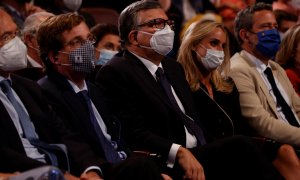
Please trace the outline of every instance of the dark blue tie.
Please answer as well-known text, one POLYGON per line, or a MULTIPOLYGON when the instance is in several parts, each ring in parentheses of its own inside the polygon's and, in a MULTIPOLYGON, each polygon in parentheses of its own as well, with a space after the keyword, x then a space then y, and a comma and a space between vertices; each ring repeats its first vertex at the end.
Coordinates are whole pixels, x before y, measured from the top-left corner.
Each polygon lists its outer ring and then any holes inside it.
POLYGON ((285 117, 290 124, 297 127, 300 127, 298 122, 295 117, 293 112, 292 111, 290 107, 286 102, 279 90, 275 82, 271 68, 267 67, 267 68, 264 72, 266 75, 270 83, 275 96, 277 101, 277 103, 282 109, 282 111, 285 116, 285 117))
POLYGON ((201 127, 190 118, 182 112, 178 105, 176 100, 172 92, 170 83, 169 82, 164 74, 164 73, 161 67, 158 67, 158 68, 155 74, 156 74, 157 80, 164 90, 170 101, 174 110, 176 111, 181 118, 185 126, 189 132, 191 134, 195 136, 199 145, 203 145, 206 144, 206 141, 202 130, 201 127))
POLYGON ((30 143, 41 151, 45 154, 46 154, 49 159, 51 164, 54 166, 58 166, 57 156, 52 152, 54 151, 58 151, 63 152, 63 154, 67 157, 65 157, 67 169, 69 168, 68 159, 67 153, 65 148, 60 147, 64 145, 60 144, 54 144, 50 145, 39 140, 37 134, 35 133, 35 129, 31 121, 29 116, 25 111, 25 110, 16 99, 12 91, 11 86, 11 82, 8 80, 2 80, 0 84, 2 90, 6 95, 9 100, 15 109, 19 117, 19 121, 22 127, 24 135, 29 141, 30 143))
POLYGON ((98 138, 99 141, 102 146, 105 156, 107 160, 108 161, 112 163, 116 163, 120 161, 121 161, 121 159, 117 152, 112 145, 112 144, 104 135, 95 116, 94 112, 92 108, 91 100, 86 90, 83 90, 78 93, 84 100, 86 105, 87 105, 89 112, 91 124, 93 127, 94 132, 97 134, 98 138))

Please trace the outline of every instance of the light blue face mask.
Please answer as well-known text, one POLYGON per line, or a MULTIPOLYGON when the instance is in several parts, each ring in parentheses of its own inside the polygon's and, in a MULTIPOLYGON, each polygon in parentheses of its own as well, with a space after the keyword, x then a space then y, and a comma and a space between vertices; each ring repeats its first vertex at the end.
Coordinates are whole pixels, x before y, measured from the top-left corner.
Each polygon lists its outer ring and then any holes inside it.
POLYGON ((96 60, 95 64, 98 65, 103 65, 108 61, 116 54, 118 53, 118 51, 114 51, 105 49, 98 50, 100 49, 96 49, 98 52, 99 50, 100 55, 98 59, 96 60))

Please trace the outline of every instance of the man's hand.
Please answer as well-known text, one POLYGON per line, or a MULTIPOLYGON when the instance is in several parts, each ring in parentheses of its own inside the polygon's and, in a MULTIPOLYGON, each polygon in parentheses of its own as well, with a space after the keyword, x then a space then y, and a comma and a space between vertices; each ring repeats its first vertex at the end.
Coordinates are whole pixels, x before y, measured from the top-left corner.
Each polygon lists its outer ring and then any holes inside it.
POLYGON ((79 180, 79 178, 75 176, 74 176, 71 174, 67 172, 64 173, 64 178, 67 180, 79 180))
POLYGON ((205 180, 204 170, 202 166, 189 150, 183 147, 180 147, 177 153, 176 157, 180 166, 182 167, 185 173, 183 178, 185 179, 194 180, 205 180))
POLYGON ((163 177, 163 180, 172 180, 172 178, 166 174, 163 174, 162 172, 161 176, 163 177))
POLYGON ((102 180, 103 178, 99 176, 96 172, 92 171, 87 171, 89 172, 83 173, 81 174, 80 179, 81 180, 102 180))
POLYGON ((13 173, 0 173, 0 180, 8 180, 9 178, 17 175, 21 173, 20 172, 17 172, 13 173))

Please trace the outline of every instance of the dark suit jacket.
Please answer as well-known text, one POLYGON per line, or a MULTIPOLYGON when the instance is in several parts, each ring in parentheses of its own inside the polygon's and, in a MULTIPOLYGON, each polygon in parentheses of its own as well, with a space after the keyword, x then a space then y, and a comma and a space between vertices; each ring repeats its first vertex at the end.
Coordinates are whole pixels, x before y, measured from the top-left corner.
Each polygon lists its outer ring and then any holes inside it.
MULTIPOLYGON (((145 150, 158 153, 166 160, 170 150, 172 143, 177 143, 185 146, 186 142, 186 137, 183 123, 174 110, 163 90, 148 70, 140 60, 132 54, 125 50, 124 54, 120 53, 116 56, 108 63, 101 68, 96 78, 96 82, 106 94, 108 98, 108 103, 118 116, 122 123, 125 137, 127 141, 133 149, 145 150)), ((161 62, 166 75, 183 105, 187 114, 191 117, 198 123, 200 123, 196 115, 190 90, 184 75, 183 69, 174 59, 165 59, 161 62)))
POLYGON ((205 127, 207 134, 208 132, 209 141, 213 141, 220 138, 227 137, 240 134, 245 135, 253 135, 251 128, 247 122, 241 114, 241 111, 239 101, 239 94, 235 86, 234 87, 232 93, 226 93, 219 91, 218 92, 214 86, 213 88, 214 100, 206 93, 208 92, 205 86, 201 83, 201 88, 196 91, 192 92, 196 107, 199 118, 201 115, 201 121, 205 127))
MULTIPOLYGON (((55 73, 52 73, 47 76, 43 78, 38 82, 42 88, 47 97, 48 101, 54 109, 64 121, 64 123, 74 131, 79 133, 82 138, 91 148, 99 157, 105 157, 103 150, 99 142, 96 138, 97 136, 95 132, 91 130, 90 116, 87 108, 80 98, 74 91, 68 82, 66 78, 59 74, 55 73)), ((89 83, 87 83, 88 88, 91 99, 101 116, 103 120, 106 125, 108 132, 112 137, 112 139, 118 143, 119 150, 123 150, 130 154, 130 152, 124 149, 123 143, 120 137, 120 124, 114 116, 110 116, 109 112, 104 104, 103 97, 97 87, 89 83)), ((107 161, 103 158, 100 162, 101 162, 101 168, 104 172, 105 170, 103 165, 107 165, 107 161)))
MULTIPOLYGON (((108 103, 120 120, 124 131, 127 142, 136 150, 146 150, 160 154, 163 162, 167 159, 172 142, 186 146, 186 136, 183 123, 173 108, 164 92, 152 75, 140 60, 130 52, 126 51, 117 54, 107 63, 101 68, 96 78, 96 82, 104 92, 108 103)), ((190 150, 203 166, 207 179, 278 179, 276 176, 278 175, 262 155, 247 137, 235 137, 221 140, 191 149, 190 150), (269 175, 270 178, 265 178, 269 175)), ((173 87, 184 107, 187 115, 191 117, 201 126, 200 121, 197 117, 192 95, 190 88, 185 78, 183 68, 174 60, 166 58, 161 61, 166 76, 173 87)), ((183 174, 180 166, 176 162, 174 168, 167 172, 175 179, 182 179, 183 174)))
MULTIPOLYGON (((84 169, 91 165, 95 165, 98 160, 93 155, 85 144, 81 143, 81 139, 75 134, 68 130, 62 123, 62 122, 51 109, 43 95, 40 87, 35 82, 15 75, 11 75, 12 83, 13 88, 20 98, 26 108, 38 134, 40 139, 48 143, 63 143, 67 145, 69 151, 69 155, 76 157, 76 161, 81 168, 84 169)), ((1 101, 0 102, 0 135, 1 141, 0 154, 1 152, 0 161, 0 172, 8 172, 23 171, 44 165, 46 164, 37 161, 26 156, 26 154, 20 138, 16 129, 9 115, 1 101)), ((81 173, 82 171, 77 173, 81 173)))

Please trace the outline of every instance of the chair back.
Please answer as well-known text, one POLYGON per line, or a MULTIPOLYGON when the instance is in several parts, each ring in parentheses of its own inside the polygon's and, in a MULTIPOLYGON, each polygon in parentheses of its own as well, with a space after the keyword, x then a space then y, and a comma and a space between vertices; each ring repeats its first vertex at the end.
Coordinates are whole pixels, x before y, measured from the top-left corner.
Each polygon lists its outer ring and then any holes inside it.
POLYGON ((119 13, 116 10, 108 8, 98 7, 85 7, 80 9, 82 11, 90 14, 94 19, 96 24, 103 23, 107 23, 112 24, 118 26, 119 13))

